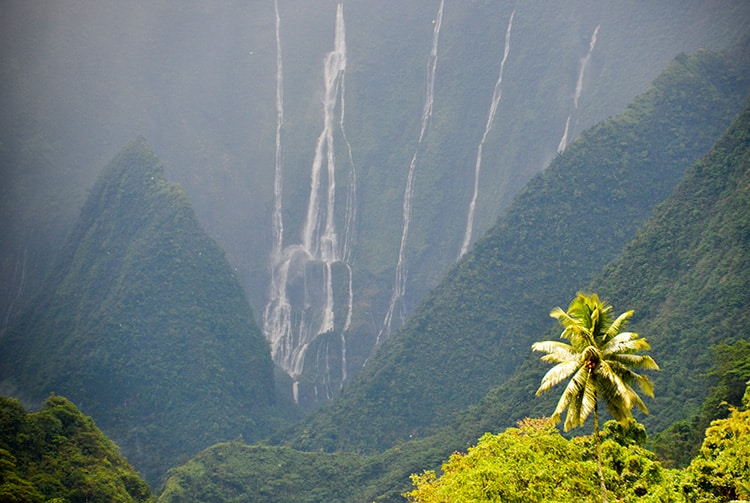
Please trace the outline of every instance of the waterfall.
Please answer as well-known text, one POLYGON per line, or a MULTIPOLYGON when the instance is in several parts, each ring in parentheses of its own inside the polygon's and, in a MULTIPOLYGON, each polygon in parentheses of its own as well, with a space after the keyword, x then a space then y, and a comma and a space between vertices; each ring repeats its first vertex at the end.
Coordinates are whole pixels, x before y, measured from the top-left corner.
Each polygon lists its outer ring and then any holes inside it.
POLYGON ((437 62, 439 33, 441 28, 444 5, 444 0, 441 0, 434 24, 432 46, 428 66, 428 75, 420 129, 417 145, 410 163, 407 178, 403 201, 403 210, 402 231, 393 289, 389 307, 384 319, 383 325, 377 336, 376 345, 384 338, 388 338, 391 334, 394 314, 398 311, 401 323, 405 315, 403 303, 406 285, 406 272, 405 249, 411 218, 411 202, 413 194, 417 157, 432 115, 434 98, 434 87, 437 62))
POLYGON ((277 141, 275 181, 274 232, 274 249, 271 255, 271 288, 263 319, 264 333, 270 342, 273 360, 295 380, 293 391, 296 401, 299 393, 297 378, 303 373, 307 348, 321 335, 336 330, 336 307, 334 301, 334 268, 340 263, 346 272, 346 301, 343 327, 339 328, 341 345, 342 381, 346 379, 346 340, 343 333, 351 321, 352 299, 352 270, 349 264, 355 215, 355 178, 352 151, 344 130, 346 50, 343 4, 337 6, 333 51, 326 54, 323 63, 324 92, 322 97, 323 125, 316 142, 310 173, 310 188, 307 209, 302 226, 301 243, 283 247, 281 208, 281 133, 283 121, 282 85, 283 81, 278 7, 275 1, 276 15, 277 70, 277 141), (350 167, 344 218, 344 235, 340 238, 336 226, 337 171, 335 137, 337 133, 343 137, 350 167))
POLYGON ((275 138, 275 158, 274 181, 274 209, 272 219, 273 243, 273 254, 278 256, 282 248, 283 236, 282 203, 282 168, 281 145, 281 134, 284 121, 283 104, 283 69, 280 34, 280 17, 278 7, 278 0, 274 0, 275 22, 276 62, 276 106, 277 120, 275 138))
POLYGON ((286 288, 289 265, 282 257, 283 235, 282 202, 282 175, 283 169, 281 144, 284 119, 283 100, 283 71, 279 8, 278 0, 274 0, 276 56, 276 112, 277 116, 275 144, 274 191, 274 206, 272 220, 273 243, 271 254, 271 271, 269 301, 263 313, 263 322, 264 334, 273 345, 278 345, 281 340, 283 344, 283 334, 291 332, 291 306, 288 299, 286 288))
POLYGON ((503 56, 500 64, 499 75, 494 88, 489 112, 483 135, 477 149, 474 177, 474 189, 472 199, 470 203, 467 220, 467 225, 463 241, 458 258, 461 258, 468 250, 472 238, 474 217, 478 197, 479 183, 483 150, 484 144, 495 120, 494 119, 502 96, 502 86, 504 69, 510 50, 510 39, 513 21, 515 13, 515 8, 510 15, 505 35, 505 42, 503 56))
POLYGON ((584 77, 597 41, 600 25, 597 25, 590 40, 588 52, 582 60, 580 66, 575 90, 573 111, 567 118, 563 135, 558 146, 558 153, 563 152, 567 146, 569 130, 572 116, 578 108, 580 97, 582 93, 584 77))

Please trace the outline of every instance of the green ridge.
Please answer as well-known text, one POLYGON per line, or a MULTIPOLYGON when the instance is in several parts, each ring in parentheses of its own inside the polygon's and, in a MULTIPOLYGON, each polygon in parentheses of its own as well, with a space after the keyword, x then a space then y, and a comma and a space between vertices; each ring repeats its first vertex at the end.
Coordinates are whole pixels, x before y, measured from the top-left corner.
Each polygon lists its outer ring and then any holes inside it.
POLYGON ((34 402, 53 392, 67 396, 95 420, 121 447, 131 461, 152 481, 183 456, 190 455, 211 444, 243 434, 252 440, 266 434, 268 410, 273 401, 273 369, 268 346, 255 322, 245 297, 220 247, 202 231, 184 191, 164 179, 162 165, 141 138, 125 147, 104 170, 89 196, 44 292, 16 328, 6 336, 0 362, 0 376, 17 395, 34 402))

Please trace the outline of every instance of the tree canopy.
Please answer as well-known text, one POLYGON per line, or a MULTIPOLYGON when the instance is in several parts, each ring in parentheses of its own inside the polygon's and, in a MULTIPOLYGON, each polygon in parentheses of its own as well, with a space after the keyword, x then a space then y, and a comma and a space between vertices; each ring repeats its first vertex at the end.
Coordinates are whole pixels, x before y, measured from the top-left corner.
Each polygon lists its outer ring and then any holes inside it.
POLYGON ((149 487, 120 454, 117 446, 101 432, 90 418, 83 415, 78 408, 65 398, 53 395, 49 397, 38 412, 27 413, 17 400, 0 396, 0 502, 33 502, 54 501, 105 503, 115 502, 122 503, 148 502, 152 500, 149 487))

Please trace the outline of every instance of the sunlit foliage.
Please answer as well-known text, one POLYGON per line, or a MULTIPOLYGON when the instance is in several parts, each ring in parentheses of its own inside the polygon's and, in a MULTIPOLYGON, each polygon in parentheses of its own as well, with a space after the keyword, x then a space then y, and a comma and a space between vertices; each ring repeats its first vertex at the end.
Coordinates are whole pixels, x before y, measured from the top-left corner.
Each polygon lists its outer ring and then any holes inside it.
MULTIPOLYGON (((510 428, 498 435, 486 434, 466 454, 454 453, 442 467, 442 475, 430 470, 411 477, 415 488, 405 495, 412 503, 485 502, 504 502, 597 501, 601 499, 593 454, 593 443, 591 437, 577 437, 569 441, 560 435, 549 419, 525 419, 515 428, 510 428)), ((674 498, 673 474, 661 467, 654 455, 630 440, 623 445, 611 438, 604 441, 605 474, 613 496, 622 501, 680 501, 674 498)), ((623 441, 628 435, 611 435, 623 441)), ((605 437, 609 435, 610 423, 605 430, 605 437)), ((617 423, 612 422, 610 427, 615 428, 617 423)))

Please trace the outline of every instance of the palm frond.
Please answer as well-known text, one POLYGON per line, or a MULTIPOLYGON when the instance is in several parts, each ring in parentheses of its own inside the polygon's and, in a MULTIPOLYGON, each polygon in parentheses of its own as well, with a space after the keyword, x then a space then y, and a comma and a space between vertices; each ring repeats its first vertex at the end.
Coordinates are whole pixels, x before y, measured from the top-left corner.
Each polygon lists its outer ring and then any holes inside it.
POLYGON ((623 328, 627 325, 629 318, 633 315, 634 311, 630 310, 625 312, 620 315, 611 323, 607 329, 606 334, 606 339, 609 340, 613 338, 619 334, 623 328))
POLYGON ((590 414, 593 411, 597 401, 596 380, 589 376, 586 382, 582 398, 581 408, 579 420, 579 424, 582 425, 590 414))
POLYGON ((560 415, 567 409, 568 409, 571 403, 574 399, 577 393, 577 386, 575 378, 570 381, 561 395, 555 410, 552 417, 557 417, 559 421, 560 415))
POLYGON ((658 365, 653 359, 652 357, 645 355, 644 354, 640 367, 642 368, 650 370, 658 370, 660 369, 658 365))
POLYGON ((632 389, 620 376, 607 361, 601 361, 594 371, 598 379, 597 380, 600 388, 603 392, 603 398, 608 401, 613 400, 618 400, 622 398, 628 406, 630 406, 631 396, 633 393, 632 389))
POLYGON ((654 397, 654 390, 653 383, 649 377, 643 375, 637 374, 637 382, 642 392, 648 396, 652 398, 654 397))
POLYGON ((550 317, 555 318, 564 327, 577 323, 567 312, 563 310, 559 307, 554 307, 550 312, 550 317))
MULTIPOLYGON (((637 406, 643 413, 648 414, 649 412, 648 408, 642 400, 639 395, 635 394, 633 402, 635 406, 637 406)), ((649 396, 653 397, 653 393, 649 396)))
POLYGON ((536 393, 537 396, 547 391, 564 380, 568 378, 579 368, 580 364, 576 359, 571 361, 563 362, 556 365, 547 372, 543 378, 540 386, 536 393))
POLYGON ((538 352, 543 352, 548 354, 540 358, 545 362, 556 363, 577 359, 578 357, 573 347, 565 343, 557 341, 542 341, 532 344, 532 350, 538 352))
POLYGON ((550 317, 555 318, 560 324, 564 329, 559 337, 569 339, 571 335, 574 335, 575 329, 579 322, 566 312, 559 307, 555 308, 550 311, 550 317))
POLYGON ((565 431, 577 426, 582 425, 585 418, 581 419, 581 413, 584 394, 589 375, 589 370, 581 366, 570 381, 563 394, 565 401, 562 396, 555 411, 559 416, 567 407, 566 420, 564 426, 565 431))
POLYGON ((635 389, 636 385, 646 395, 653 397, 653 382, 646 376, 638 373, 634 369, 658 370, 658 365, 650 356, 638 355, 639 351, 651 349, 647 341, 634 332, 621 332, 627 325, 634 311, 627 311, 614 318, 612 306, 600 300, 596 294, 587 294, 579 292, 566 311, 558 307, 551 310, 550 314, 563 328, 560 338, 569 340, 570 344, 552 341, 537 342, 531 346, 534 351, 545 353, 541 358, 544 362, 556 364, 545 375, 536 394, 541 394, 566 379, 570 379, 560 397, 553 415, 554 421, 559 422, 562 414, 566 414, 564 425, 565 430, 582 425, 600 400, 604 401, 612 416, 621 421, 632 417, 631 409, 635 406, 648 413, 643 401, 635 389))
POLYGON ((632 414, 631 409, 626 407, 624 403, 619 401, 605 401, 607 409, 612 417, 622 423, 633 418, 632 414))
POLYGON ((608 361, 618 363, 629 368, 641 368, 649 370, 659 370, 659 367, 653 359, 648 356, 625 353, 623 354, 610 354, 605 357, 608 361))
POLYGON ((600 323, 600 318, 603 318, 602 314, 598 306, 592 306, 589 318, 590 321, 586 323, 590 327, 591 332, 595 334, 598 331, 596 330, 600 323))
POLYGON ((564 431, 568 431, 573 428, 577 427, 581 424, 580 419, 580 415, 582 398, 583 394, 579 394, 572 397, 570 403, 567 408, 566 417, 564 424, 564 431))
POLYGON ((606 354, 628 353, 650 349, 650 347, 645 339, 640 338, 639 334, 632 332, 623 332, 611 338, 602 348, 602 352, 606 354))
POLYGON ((625 383, 632 388, 636 383, 644 393, 650 397, 654 397, 653 388, 653 383, 646 375, 639 374, 632 370, 632 368, 616 361, 609 361, 608 364, 614 373, 625 383))

